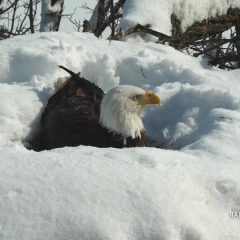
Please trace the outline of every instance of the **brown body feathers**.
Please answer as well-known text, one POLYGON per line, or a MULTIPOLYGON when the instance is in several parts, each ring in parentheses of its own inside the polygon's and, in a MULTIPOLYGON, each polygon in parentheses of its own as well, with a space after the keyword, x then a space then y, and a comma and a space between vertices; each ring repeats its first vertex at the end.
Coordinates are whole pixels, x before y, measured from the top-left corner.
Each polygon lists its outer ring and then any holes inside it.
POLYGON ((71 76, 65 85, 61 88, 49 99, 46 107, 42 114, 41 121, 41 130, 39 134, 32 142, 32 149, 37 151, 46 150, 68 146, 88 145, 98 147, 110 147, 121 148, 126 147, 147 146, 147 141, 145 133, 143 132, 141 137, 133 139, 129 137, 124 142, 124 138, 121 135, 110 132, 104 127, 99 124, 100 110, 101 101, 104 95, 104 93, 99 87, 69 70, 61 66, 60 67, 68 72, 71 76))

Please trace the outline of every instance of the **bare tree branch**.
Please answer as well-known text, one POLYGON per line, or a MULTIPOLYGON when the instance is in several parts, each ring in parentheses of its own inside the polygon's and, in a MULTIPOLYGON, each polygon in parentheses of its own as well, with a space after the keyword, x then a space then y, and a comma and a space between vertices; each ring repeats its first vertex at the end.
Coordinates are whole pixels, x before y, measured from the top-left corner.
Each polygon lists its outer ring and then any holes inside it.
MULTIPOLYGON (((4 21, 1 26, 1 23, 0 26, 0 40, 8 38, 13 36, 22 35, 28 33, 34 33, 38 26, 38 22, 36 21, 36 17, 37 7, 40 2, 40 0, 30 0, 26 1, 16 0, 11 1, 9 0, 6 2, 6 6, 4 9, 0 7, 0 20, 4 20, 4 21)), ((4 1, 0 1, 0 3, 2 2, 4 1)))
POLYGON ((78 18, 78 20, 74 18, 74 16, 76 12, 77 8, 75 8, 73 13, 71 14, 69 15, 71 16, 67 16, 67 18, 70 22, 71 23, 73 24, 74 29, 78 32, 80 32, 81 26, 82 28, 81 22, 78 18))
MULTIPOLYGON (((15 2, 12 2, 14 3, 10 3, 12 4, 5 9, 1 8, 0 9, 0 14, 2 14, 9 11, 12 7, 13 9, 13 7, 15 4, 15 2)), ((0 4, 1 4, 1 3, 0 2, 0 4)))
POLYGON ((168 39, 170 39, 170 37, 164 34, 151 29, 149 28, 152 27, 148 24, 144 26, 140 24, 137 24, 137 25, 131 28, 124 30, 126 31, 121 31, 116 34, 112 39, 114 40, 118 40, 122 38, 123 37, 130 35, 134 33, 138 33, 142 32, 145 33, 150 34, 159 38, 168 39))

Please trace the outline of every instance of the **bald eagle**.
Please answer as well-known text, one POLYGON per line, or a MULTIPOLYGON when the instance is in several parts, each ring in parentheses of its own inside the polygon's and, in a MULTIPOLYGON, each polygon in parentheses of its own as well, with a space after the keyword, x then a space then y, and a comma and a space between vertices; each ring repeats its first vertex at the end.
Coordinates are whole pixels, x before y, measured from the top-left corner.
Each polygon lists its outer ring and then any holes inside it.
POLYGON ((146 91, 138 87, 127 85, 121 85, 113 88, 105 94, 99 87, 77 74, 62 66, 59 66, 71 75, 67 81, 56 92, 48 101, 48 103, 42 114, 41 121, 41 130, 38 136, 32 142, 32 149, 38 151, 69 146, 87 145, 99 147, 109 147, 120 148, 127 147, 148 146, 147 139, 143 123, 141 118, 144 106, 148 104, 160 104, 160 99, 155 93, 146 91))

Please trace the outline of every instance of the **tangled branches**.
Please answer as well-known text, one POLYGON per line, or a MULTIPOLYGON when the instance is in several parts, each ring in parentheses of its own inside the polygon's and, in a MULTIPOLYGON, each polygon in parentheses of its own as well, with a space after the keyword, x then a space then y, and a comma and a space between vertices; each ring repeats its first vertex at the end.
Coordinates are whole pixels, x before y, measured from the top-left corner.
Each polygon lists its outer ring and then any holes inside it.
POLYGON ((0 29, 0 40, 1 40, 15 36, 19 35, 23 35, 27 33, 34 33, 38 27, 39 23, 36 23, 36 16, 38 4, 40 3, 40 0, 30 0, 26 1, 14 0, 1 0, 0 3, 0 18, 1 22, 0 29))
POLYGON ((227 69, 233 69, 240 68, 240 9, 229 9, 226 15, 213 17, 193 24, 192 26, 188 27, 186 31, 182 32, 180 25, 180 22, 175 15, 171 15, 172 31, 172 36, 168 36, 160 32, 151 29, 151 25, 145 25, 145 26, 138 24, 135 26, 124 31, 120 31, 113 36, 113 39, 118 40, 125 36, 135 33, 139 33, 140 32, 153 35, 159 39, 156 43, 167 44, 179 50, 188 52, 190 54, 196 57, 203 56, 208 59, 209 63, 220 68, 227 69))

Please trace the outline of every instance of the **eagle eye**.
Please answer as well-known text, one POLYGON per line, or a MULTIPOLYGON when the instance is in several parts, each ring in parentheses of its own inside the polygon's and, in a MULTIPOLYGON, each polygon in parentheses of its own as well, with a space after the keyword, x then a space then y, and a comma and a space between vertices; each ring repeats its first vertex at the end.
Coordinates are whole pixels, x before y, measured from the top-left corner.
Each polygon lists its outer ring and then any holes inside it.
POLYGON ((132 96, 130 99, 134 101, 139 101, 142 95, 137 94, 137 95, 132 96))

